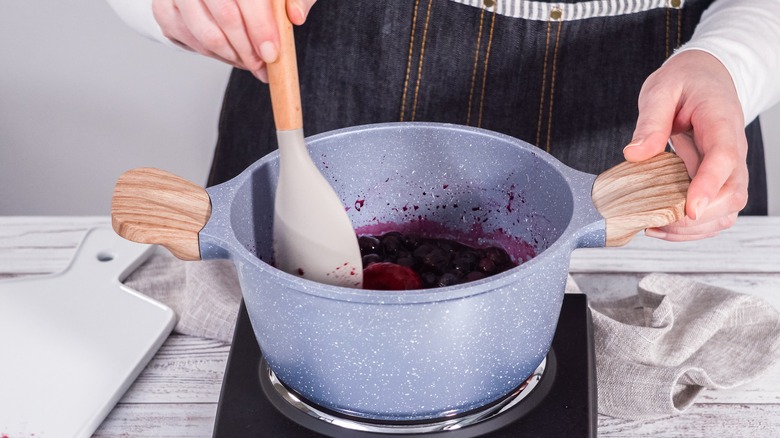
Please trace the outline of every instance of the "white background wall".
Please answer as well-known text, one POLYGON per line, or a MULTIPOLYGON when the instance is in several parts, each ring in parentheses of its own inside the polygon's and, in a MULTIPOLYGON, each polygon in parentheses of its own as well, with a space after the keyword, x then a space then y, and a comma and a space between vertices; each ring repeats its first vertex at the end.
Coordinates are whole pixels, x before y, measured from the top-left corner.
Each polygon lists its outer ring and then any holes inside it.
MULTIPOLYGON (((103 0, 43 0, 21 1, 0 1, 0 215, 108 215, 113 184, 120 173, 133 167, 150 166, 168 170, 200 184, 205 184, 215 141, 220 104, 229 69, 216 61, 175 51, 141 37, 125 26, 103 0)), ((770 179, 770 213, 780 216, 780 174, 775 165, 780 159, 780 105, 761 116, 768 153, 767 165, 770 179)))

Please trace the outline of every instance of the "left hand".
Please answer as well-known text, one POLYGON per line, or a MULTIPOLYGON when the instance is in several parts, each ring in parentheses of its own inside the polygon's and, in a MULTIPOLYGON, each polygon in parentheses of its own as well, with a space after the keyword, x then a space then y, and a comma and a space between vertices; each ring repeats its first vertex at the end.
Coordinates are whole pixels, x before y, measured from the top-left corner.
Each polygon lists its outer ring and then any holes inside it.
POLYGON ((692 179, 687 195, 685 211, 686 218, 664 227, 645 230, 647 235, 671 241, 694 240, 713 236, 735 224, 738 212, 747 204, 748 184, 748 172, 746 162, 747 146, 742 109, 730 75, 724 66, 713 56, 703 51, 691 50, 675 55, 646 79, 639 94, 639 114, 633 139, 623 151, 627 161, 641 161, 663 152, 670 138, 677 154, 682 158, 692 179))

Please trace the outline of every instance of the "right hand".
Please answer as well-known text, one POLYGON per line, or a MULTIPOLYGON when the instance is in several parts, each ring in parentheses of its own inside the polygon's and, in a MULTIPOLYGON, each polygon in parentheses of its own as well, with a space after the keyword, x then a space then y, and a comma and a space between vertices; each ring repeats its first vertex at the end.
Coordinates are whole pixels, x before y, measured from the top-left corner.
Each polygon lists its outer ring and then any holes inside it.
MULTIPOLYGON (((249 71, 260 80, 267 83, 266 63, 274 62, 278 56, 279 46, 279 35, 272 11, 271 0, 153 0, 152 5, 154 16, 165 37, 182 47, 249 71)), ((297 25, 303 24, 310 9, 316 0, 286 0, 287 13, 291 23, 297 25)))

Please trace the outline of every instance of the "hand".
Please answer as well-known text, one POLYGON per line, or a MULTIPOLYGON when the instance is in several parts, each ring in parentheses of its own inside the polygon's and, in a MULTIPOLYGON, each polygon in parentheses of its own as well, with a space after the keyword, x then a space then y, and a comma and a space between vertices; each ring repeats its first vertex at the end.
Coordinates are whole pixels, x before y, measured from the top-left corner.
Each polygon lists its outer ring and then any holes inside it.
POLYGON ((641 161, 662 152, 670 138, 676 152, 683 160, 692 179, 687 195, 684 219, 664 227, 645 230, 647 235, 671 241, 694 240, 713 236, 735 224, 738 212, 747 204, 748 174, 746 162, 747 146, 742 109, 730 75, 724 66, 713 56, 703 51, 691 50, 674 56, 646 79, 639 94, 639 115, 633 139, 623 151, 627 161, 641 161))
MULTIPOLYGON (((267 83, 266 63, 274 62, 278 56, 279 44, 279 35, 272 11, 271 0, 153 0, 152 7, 155 19, 160 26, 165 37, 182 47, 252 72, 260 80, 267 83)), ((292 23, 298 25, 303 24, 310 9, 316 0, 286 0, 286 6, 288 17, 292 23)))

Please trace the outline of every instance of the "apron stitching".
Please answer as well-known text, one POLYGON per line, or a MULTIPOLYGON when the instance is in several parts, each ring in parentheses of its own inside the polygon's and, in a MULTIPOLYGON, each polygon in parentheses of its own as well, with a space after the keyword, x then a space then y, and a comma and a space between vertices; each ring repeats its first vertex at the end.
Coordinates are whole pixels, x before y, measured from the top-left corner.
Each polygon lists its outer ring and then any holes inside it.
POLYGON ((553 61, 551 73, 550 101, 549 106, 548 119, 547 134, 546 151, 550 153, 551 137, 551 130, 553 110, 553 103, 555 83, 556 76, 557 60, 559 44, 562 27, 563 22, 559 22, 556 34, 556 38, 553 56, 553 61))
POLYGON ((480 99, 480 106, 477 127, 481 127, 482 120, 483 114, 484 98, 486 86, 486 82, 488 67, 489 58, 491 49, 494 27, 496 19, 496 9, 494 8, 489 34, 486 52, 486 55, 484 61, 483 72, 482 85, 480 99))
POLYGON ((429 24, 430 13, 433 0, 429 0, 427 9, 424 29, 423 33, 421 46, 420 53, 420 57, 418 65, 417 80, 414 96, 411 119, 411 122, 415 120, 418 98, 422 75, 423 62, 424 58, 427 35, 429 24))
POLYGON ((666 23, 665 44, 665 58, 666 60, 669 56, 669 42, 670 20, 670 8, 666 8, 666 15, 665 19, 666 23))
POLYGON ((478 35, 475 53, 475 56, 472 74, 468 102, 466 125, 470 125, 470 121, 473 98, 474 87, 476 80, 476 76, 478 69, 478 65, 482 34, 483 30, 483 25, 484 9, 481 9, 480 19, 480 23, 478 31, 478 35))
POLYGON ((416 30, 417 12, 419 4, 419 0, 416 0, 414 7, 413 17, 410 40, 409 47, 409 51, 407 63, 406 73, 403 90, 401 110, 400 113, 400 121, 404 121, 406 101, 411 70, 411 65, 413 56, 414 42, 416 30))
POLYGON ((679 8, 676 12, 678 20, 677 21, 677 41, 676 48, 679 48, 681 45, 681 30, 682 12, 679 8))
POLYGON ((536 146, 540 145, 541 141, 541 135, 542 115, 546 84, 547 59, 548 57, 549 41, 551 26, 551 22, 548 21, 547 25, 546 38, 545 52, 543 66, 542 84, 541 85, 540 100, 538 114, 537 132, 536 141, 536 146))

